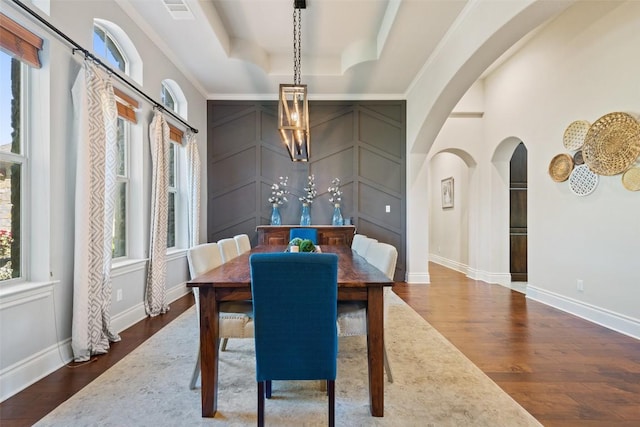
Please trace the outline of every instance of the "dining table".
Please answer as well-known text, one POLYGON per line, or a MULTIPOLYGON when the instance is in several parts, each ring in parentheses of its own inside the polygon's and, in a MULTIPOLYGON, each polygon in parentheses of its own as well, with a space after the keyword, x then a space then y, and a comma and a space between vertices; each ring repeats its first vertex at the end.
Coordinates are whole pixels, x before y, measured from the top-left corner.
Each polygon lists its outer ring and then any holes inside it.
MULTIPOLYGON (((284 252, 288 247, 284 245, 257 245, 247 252, 187 282, 187 287, 199 287, 200 310, 201 403, 203 417, 214 417, 218 408, 219 338, 219 304, 223 301, 251 300, 251 278, 249 260, 251 254, 269 252, 284 252)), ((391 286, 393 281, 346 245, 320 245, 317 250, 324 253, 334 253, 338 255, 338 301, 362 301, 366 306, 368 332, 367 339, 368 377, 370 411, 373 417, 382 417, 384 413, 384 324, 383 291, 385 286, 391 286)), ((299 285, 304 286, 304 278, 299 285)))

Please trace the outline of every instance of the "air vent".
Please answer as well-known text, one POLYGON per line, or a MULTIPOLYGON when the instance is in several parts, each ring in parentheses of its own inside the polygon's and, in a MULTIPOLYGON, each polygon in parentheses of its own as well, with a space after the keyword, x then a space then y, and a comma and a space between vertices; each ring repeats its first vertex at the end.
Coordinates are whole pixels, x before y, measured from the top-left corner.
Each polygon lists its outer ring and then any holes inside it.
POLYGON ((182 0, 162 0, 165 6, 174 20, 193 20, 194 16, 191 11, 187 4, 182 0))

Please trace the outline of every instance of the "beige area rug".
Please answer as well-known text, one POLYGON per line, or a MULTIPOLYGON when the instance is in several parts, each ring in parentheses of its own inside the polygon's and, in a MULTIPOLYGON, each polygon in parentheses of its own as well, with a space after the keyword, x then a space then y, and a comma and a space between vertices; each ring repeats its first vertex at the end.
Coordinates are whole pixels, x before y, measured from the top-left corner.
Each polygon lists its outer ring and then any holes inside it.
MULTIPOLYGON (((538 422, 395 294, 391 294, 386 330, 388 355, 393 371, 394 383, 385 382, 385 417, 371 418, 368 405, 366 341, 364 337, 349 337, 340 339, 339 369, 336 384, 336 425, 341 426, 509 426, 540 426, 538 422)), ((191 308, 117 364, 49 414, 36 425, 49 426, 252 426, 256 425, 256 392, 253 340, 230 340, 226 352, 221 353, 218 411, 214 419, 201 418, 200 389, 189 390, 188 386, 195 358, 198 337, 195 310, 191 308)), ((266 400, 266 422, 268 426, 326 426, 327 399, 318 382, 273 382, 273 399, 266 400)))

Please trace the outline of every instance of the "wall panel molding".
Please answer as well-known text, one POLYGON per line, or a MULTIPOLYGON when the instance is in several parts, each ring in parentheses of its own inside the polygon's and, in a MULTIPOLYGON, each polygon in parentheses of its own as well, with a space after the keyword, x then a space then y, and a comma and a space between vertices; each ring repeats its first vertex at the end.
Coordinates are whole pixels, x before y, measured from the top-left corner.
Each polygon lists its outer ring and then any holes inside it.
POLYGON ((208 241, 212 242, 239 233, 248 233, 253 243, 257 242, 256 225, 269 223, 271 207, 268 201, 270 186, 282 176, 289 176, 289 202, 280 208, 283 224, 299 224, 300 203, 297 197, 301 196, 309 174, 315 174, 318 197, 311 206, 312 224, 330 224, 333 208, 326 190, 333 178, 340 177, 344 196, 341 205, 343 217, 352 219, 359 232, 396 246, 399 253, 395 280, 404 280, 405 271, 406 221, 406 101, 310 101, 311 143, 310 163, 291 163, 277 131, 277 103, 273 101, 221 101, 209 100, 208 105, 208 142, 207 170, 209 194, 208 198, 208 241))

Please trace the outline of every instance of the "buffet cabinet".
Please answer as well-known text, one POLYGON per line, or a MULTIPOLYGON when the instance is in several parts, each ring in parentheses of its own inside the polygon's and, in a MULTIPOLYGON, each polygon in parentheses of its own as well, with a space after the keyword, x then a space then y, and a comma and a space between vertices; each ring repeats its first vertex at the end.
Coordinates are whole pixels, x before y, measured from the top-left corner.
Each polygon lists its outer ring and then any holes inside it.
MULTIPOLYGON (((318 237, 318 245, 344 245, 351 246, 354 235, 356 231, 355 226, 352 225, 342 226, 318 225, 309 227, 317 229, 318 237)), ((289 241, 289 233, 291 228, 305 228, 304 226, 290 225, 275 226, 267 225, 261 225, 257 227, 258 245, 287 245, 289 241)))

